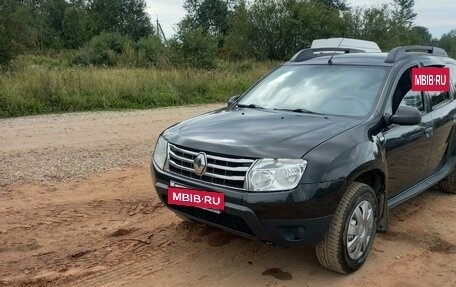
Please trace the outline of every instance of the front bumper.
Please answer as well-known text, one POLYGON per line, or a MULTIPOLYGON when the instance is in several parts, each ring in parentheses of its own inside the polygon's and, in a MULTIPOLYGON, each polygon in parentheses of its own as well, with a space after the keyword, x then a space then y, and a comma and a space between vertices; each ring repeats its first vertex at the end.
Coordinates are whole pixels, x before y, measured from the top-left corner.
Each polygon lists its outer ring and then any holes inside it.
POLYGON ((295 245, 305 245, 312 246, 317 244, 329 228, 332 216, 342 195, 346 182, 342 180, 315 184, 301 184, 294 190, 278 192, 254 193, 222 187, 172 174, 157 168, 152 164, 151 168, 154 185, 158 195, 164 204, 178 215, 199 222, 218 227, 238 235, 288 247, 295 245), (182 206, 168 205, 167 198, 167 190, 171 180, 182 185, 201 190, 223 192, 225 196, 225 210, 220 214, 197 208, 182 206))

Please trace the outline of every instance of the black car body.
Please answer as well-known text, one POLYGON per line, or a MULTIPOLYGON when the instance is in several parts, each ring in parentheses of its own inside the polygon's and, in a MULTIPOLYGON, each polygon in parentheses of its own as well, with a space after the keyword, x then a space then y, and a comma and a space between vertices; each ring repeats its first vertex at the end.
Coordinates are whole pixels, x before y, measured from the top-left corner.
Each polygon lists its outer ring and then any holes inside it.
MULTIPOLYGON (((375 194, 375 229, 386 231, 388 227, 388 210, 423 191, 451 174, 454 166, 456 150, 454 131, 456 116, 456 102, 454 98, 456 75, 456 61, 447 57, 441 49, 430 47, 398 47, 387 53, 353 53, 349 49, 335 54, 319 54, 317 50, 303 50, 289 61, 276 69, 304 69, 321 69, 322 73, 343 67, 354 69, 375 69, 381 77, 376 78, 377 91, 372 93, 372 106, 361 103, 357 109, 355 100, 345 99, 353 109, 360 110, 365 106, 366 113, 340 115, 323 112, 315 113, 306 110, 276 109, 247 102, 249 92, 265 80, 261 80, 241 97, 231 99, 228 107, 217 110, 180 123, 165 130, 161 136, 167 143, 167 152, 164 166, 160 167, 153 159, 151 164, 155 188, 161 200, 175 213, 189 219, 218 227, 242 236, 253 238, 287 247, 295 245, 318 245, 329 231, 334 216, 347 190, 353 182, 363 183, 371 188, 375 194), (246 173, 255 161, 262 158, 283 159, 305 159, 306 166, 298 185, 290 190, 251 192, 246 188, 246 173), (167 201, 167 192, 171 182, 183 186, 201 190, 221 192, 225 195, 225 210, 218 214, 211 211, 187 206, 169 205, 167 201), (449 93, 414 93, 409 90, 411 67, 428 67, 451 68, 451 87, 449 93), (209 168, 206 175, 196 175, 190 162, 199 151, 206 154, 208 163, 222 168, 209 168)), ((364 262, 364 258, 350 262, 343 269, 332 267, 330 261, 321 263, 331 269, 344 273, 357 269, 364 262)), ((338 75, 334 80, 327 79, 327 85, 337 85, 338 75)), ((345 104, 341 101, 333 105, 341 107, 345 104)), ((344 81, 351 80, 345 76, 344 81)))

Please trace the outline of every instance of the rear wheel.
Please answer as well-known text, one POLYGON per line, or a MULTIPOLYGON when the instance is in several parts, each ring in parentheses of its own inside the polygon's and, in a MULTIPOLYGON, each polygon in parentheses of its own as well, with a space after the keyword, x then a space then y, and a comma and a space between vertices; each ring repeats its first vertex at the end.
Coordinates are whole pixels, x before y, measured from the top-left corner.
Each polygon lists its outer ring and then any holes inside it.
POLYGON ((439 189, 446 193, 456 194, 456 173, 454 169, 453 170, 446 178, 439 182, 439 189))
POLYGON ((348 274, 360 268, 364 263, 371 249, 375 237, 377 216, 377 202, 375 193, 371 187, 363 183, 353 182, 348 187, 336 210, 329 229, 320 243, 316 246, 316 252, 319 262, 326 268, 333 271, 344 274, 348 274))

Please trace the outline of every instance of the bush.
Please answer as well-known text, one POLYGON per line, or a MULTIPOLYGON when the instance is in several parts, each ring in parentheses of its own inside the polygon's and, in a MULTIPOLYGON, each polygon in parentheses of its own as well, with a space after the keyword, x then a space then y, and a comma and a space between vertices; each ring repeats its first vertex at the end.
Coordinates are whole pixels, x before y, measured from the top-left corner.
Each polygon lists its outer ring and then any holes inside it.
POLYGON ((181 29, 180 33, 177 38, 171 44, 174 63, 178 65, 185 65, 190 67, 205 68, 214 68, 216 64, 218 49, 218 41, 212 36, 203 32, 201 28, 195 29, 181 29))
POLYGON ((11 42, 8 36, 4 30, 1 19, 0 19, 0 66, 8 64, 16 55, 15 49, 13 49, 11 44, 9 43, 11 42))
POLYGON ((119 60, 119 56, 131 46, 131 41, 127 38, 118 33, 102 33, 94 37, 82 48, 79 51, 78 55, 74 59, 74 64, 91 65, 113 66, 117 65, 119 60))
POLYGON ((150 37, 146 38, 141 38, 135 45, 136 54, 139 62, 139 65, 144 66, 157 66, 159 63, 164 51, 164 46, 159 38, 155 37, 150 37))

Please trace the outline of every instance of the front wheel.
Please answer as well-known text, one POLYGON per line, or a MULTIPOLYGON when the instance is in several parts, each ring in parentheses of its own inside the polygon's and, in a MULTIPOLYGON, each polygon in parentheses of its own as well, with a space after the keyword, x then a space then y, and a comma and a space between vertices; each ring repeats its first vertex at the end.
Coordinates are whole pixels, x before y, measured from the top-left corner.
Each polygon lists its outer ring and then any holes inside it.
POLYGON ((316 254, 320 263, 326 268, 333 271, 344 274, 348 274, 353 272, 360 268, 364 263, 372 247, 376 232, 377 212, 377 202, 375 193, 371 187, 362 183, 354 182, 349 185, 336 210, 329 229, 321 241, 316 248, 316 254))

